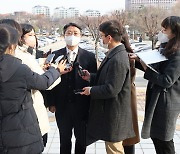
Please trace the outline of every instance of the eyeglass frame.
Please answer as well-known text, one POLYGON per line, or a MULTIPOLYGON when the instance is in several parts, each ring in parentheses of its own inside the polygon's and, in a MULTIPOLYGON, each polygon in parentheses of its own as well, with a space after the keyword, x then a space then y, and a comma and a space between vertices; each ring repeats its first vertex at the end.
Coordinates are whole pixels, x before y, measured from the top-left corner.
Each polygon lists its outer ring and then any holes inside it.
POLYGON ((64 35, 67 36, 73 36, 71 35, 77 36, 81 36, 81 31, 80 33, 75 31, 76 32, 69 31, 67 30, 64 35))

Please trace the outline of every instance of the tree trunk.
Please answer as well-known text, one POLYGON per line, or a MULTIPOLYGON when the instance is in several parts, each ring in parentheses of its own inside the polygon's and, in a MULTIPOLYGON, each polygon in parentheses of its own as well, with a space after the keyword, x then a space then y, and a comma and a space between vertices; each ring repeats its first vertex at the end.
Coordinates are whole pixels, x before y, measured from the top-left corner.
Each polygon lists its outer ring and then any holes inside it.
POLYGON ((99 42, 95 41, 95 52, 96 62, 98 59, 98 43, 99 42))
POLYGON ((156 44, 155 36, 152 36, 152 49, 154 49, 156 44))
POLYGON ((99 68, 101 62, 99 61, 98 56, 98 51, 99 47, 97 39, 95 42, 95 55, 97 64, 97 68, 99 68))

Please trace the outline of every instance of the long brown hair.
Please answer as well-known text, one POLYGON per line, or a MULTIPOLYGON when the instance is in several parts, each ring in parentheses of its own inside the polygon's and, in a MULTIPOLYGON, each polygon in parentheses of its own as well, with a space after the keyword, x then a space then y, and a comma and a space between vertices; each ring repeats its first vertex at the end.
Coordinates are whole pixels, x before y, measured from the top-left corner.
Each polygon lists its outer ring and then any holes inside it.
POLYGON ((163 53, 166 57, 168 57, 179 50, 180 50, 180 17, 178 16, 170 16, 166 18, 162 21, 161 26, 165 28, 165 29, 170 28, 173 35, 174 34, 176 36, 174 37, 168 41, 168 42, 163 53))
POLYGON ((121 43, 123 43, 128 53, 133 53, 133 51, 130 45, 128 33, 127 33, 125 28, 123 26, 123 30, 121 43))

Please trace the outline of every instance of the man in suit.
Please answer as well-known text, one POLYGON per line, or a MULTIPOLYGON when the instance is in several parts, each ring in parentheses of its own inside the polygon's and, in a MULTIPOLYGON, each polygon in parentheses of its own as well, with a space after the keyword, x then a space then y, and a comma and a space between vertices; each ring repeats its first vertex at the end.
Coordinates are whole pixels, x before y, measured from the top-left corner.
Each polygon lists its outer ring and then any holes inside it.
POLYGON ((124 46, 121 42, 123 31, 123 27, 118 21, 112 20, 102 23, 99 27, 102 44, 103 46, 108 48, 108 51, 106 57, 102 62, 96 74, 88 73, 88 71, 84 70, 85 74, 82 78, 86 80, 90 80, 92 87, 84 87, 83 90, 82 95, 90 95, 91 97, 90 110, 88 123, 87 128, 87 145, 88 145, 98 140, 104 140, 106 148, 107 154, 124 154, 122 143, 123 139, 134 137, 134 132, 132 123, 131 102, 131 93, 130 74, 130 70, 128 54, 124 46))
POLYGON ((72 65, 78 62, 80 66, 84 69, 86 69, 90 72, 96 72, 97 68, 96 60, 94 54, 87 51, 83 49, 78 46, 81 38, 81 27, 74 23, 70 23, 65 25, 63 30, 64 30, 65 41, 66 43, 66 47, 53 52, 55 55, 55 60, 58 56, 63 55, 67 58, 67 62, 73 66, 69 68, 69 72, 66 74, 61 76, 61 83, 54 88, 51 92, 51 100, 47 102, 51 102, 54 104, 50 104, 49 109, 51 112, 55 112, 56 119, 59 130, 60 136, 60 154, 71 154, 72 142, 71 144, 72 133, 72 129, 76 138, 75 147, 75 154, 85 154, 86 148, 86 126, 88 115, 90 99, 89 96, 83 96, 74 93, 74 90, 81 89, 84 87, 89 85, 89 82, 82 79, 79 74, 77 65, 72 65))

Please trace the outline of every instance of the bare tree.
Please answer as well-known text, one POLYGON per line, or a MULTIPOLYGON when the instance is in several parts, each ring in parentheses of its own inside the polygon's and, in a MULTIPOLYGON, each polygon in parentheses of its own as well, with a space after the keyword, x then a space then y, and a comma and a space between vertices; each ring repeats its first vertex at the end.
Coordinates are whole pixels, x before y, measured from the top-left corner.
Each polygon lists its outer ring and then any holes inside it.
POLYGON ((179 16, 180 14, 180 1, 177 1, 174 6, 175 7, 172 7, 171 11, 171 15, 175 15, 179 16))
POLYGON ((117 20, 118 21, 124 26, 128 23, 127 18, 128 20, 128 12, 121 10, 116 10, 110 13, 112 14, 107 18, 110 20, 117 20))
POLYGON ((98 49, 99 33, 98 28, 101 23, 103 22, 105 17, 103 16, 96 17, 80 16, 79 19, 85 26, 89 31, 92 35, 92 37, 95 43, 94 46, 95 44, 95 52, 97 58, 98 55, 98 49))
POLYGON ((159 17, 155 14, 151 14, 149 17, 141 15, 141 18, 144 23, 145 27, 145 30, 148 35, 150 39, 151 41, 152 39, 152 49, 154 49, 155 43, 155 39, 156 39, 155 37, 159 30, 158 25, 157 17, 159 17))
POLYGON ((134 22, 133 24, 141 31, 146 33, 149 37, 149 38, 152 42, 152 48, 154 49, 156 37, 157 34, 161 28, 161 23, 165 16, 167 16, 167 12, 166 14, 165 11, 159 8, 151 7, 145 7, 135 12, 134 13, 134 22))

